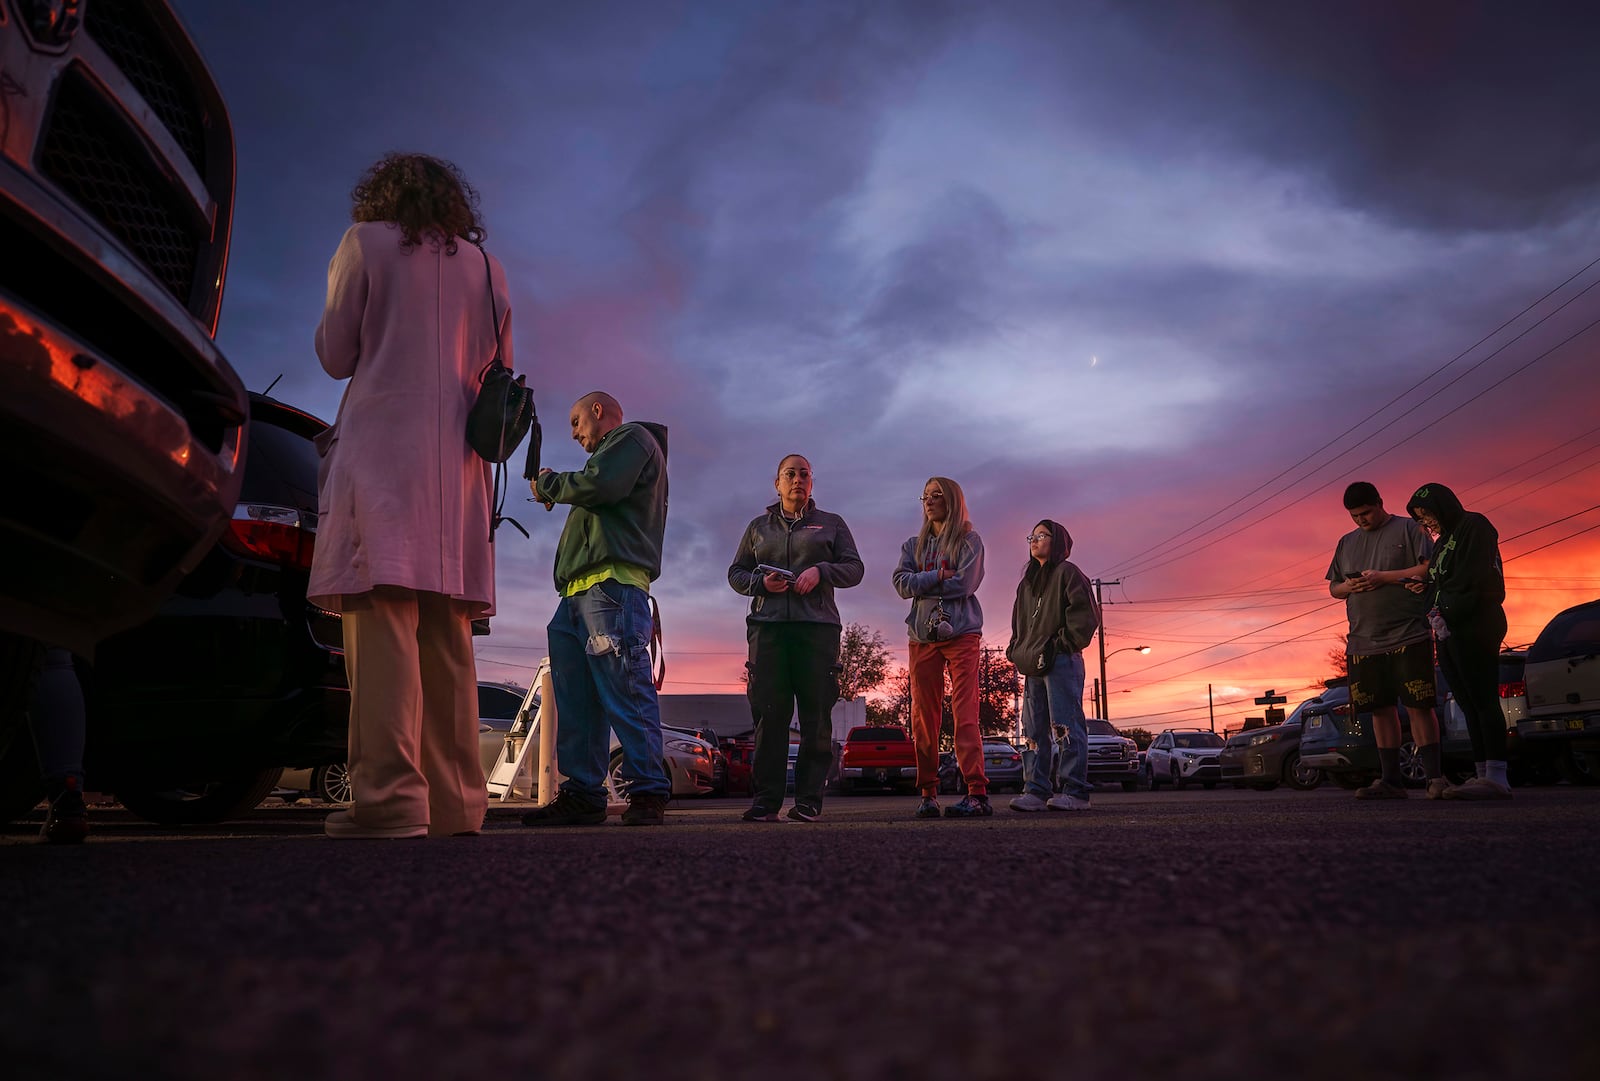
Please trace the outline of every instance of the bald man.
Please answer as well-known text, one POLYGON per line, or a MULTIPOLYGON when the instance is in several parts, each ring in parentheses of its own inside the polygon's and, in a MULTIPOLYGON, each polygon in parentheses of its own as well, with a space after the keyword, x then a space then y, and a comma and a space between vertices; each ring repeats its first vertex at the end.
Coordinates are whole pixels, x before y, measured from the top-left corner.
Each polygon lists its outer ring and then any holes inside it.
POLYGON ((550 510, 557 502, 571 506, 557 549, 554 578, 561 599, 548 627, 548 645, 558 717, 557 754, 559 769, 567 778, 553 801, 522 816, 522 824, 533 827, 598 825, 606 819, 610 731, 616 731, 622 754, 621 776, 629 806, 621 818, 624 825, 661 825, 671 785, 664 766, 661 723, 649 652, 653 626, 648 591, 659 574, 667 506, 666 427, 657 424, 626 421, 620 404, 606 392, 594 391, 577 400, 570 413, 572 436, 590 455, 581 471, 561 473, 544 468, 532 483, 533 494, 550 510))

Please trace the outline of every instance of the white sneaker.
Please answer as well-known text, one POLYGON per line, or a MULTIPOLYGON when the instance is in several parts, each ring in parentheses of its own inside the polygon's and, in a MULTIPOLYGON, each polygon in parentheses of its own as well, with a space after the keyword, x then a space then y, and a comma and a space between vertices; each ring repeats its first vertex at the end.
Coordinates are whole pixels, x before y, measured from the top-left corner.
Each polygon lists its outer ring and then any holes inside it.
POLYGON ((1053 797, 1045 803, 1048 809, 1056 811, 1087 811, 1090 807, 1090 801, 1066 794, 1061 794, 1053 797))
POLYGON ((1010 801, 1009 806, 1012 810, 1020 812, 1041 812, 1046 810, 1048 806, 1045 800, 1032 793, 1025 793, 1010 801))
POLYGON ((324 821, 324 832, 328 837, 338 839, 397 839, 426 838, 428 831, 427 825, 384 827, 371 827, 358 824, 350 810, 332 812, 324 821))

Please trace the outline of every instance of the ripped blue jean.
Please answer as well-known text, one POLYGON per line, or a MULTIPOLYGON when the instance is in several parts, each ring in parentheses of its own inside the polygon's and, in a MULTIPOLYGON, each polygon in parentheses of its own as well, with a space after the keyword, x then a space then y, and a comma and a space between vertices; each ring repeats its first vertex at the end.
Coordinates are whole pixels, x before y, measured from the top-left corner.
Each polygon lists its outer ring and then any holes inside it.
POLYGON ((661 722, 648 649, 652 624, 646 591, 608 579, 575 596, 562 598, 547 628, 552 680, 558 715, 556 742, 558 768, 567 777, 561 788, 591 804, 605 804, 611 732, 616 731, 622 756, 620 776, 628 797, 670 795, 671 783, 664 764, 661 722))
POLYGON ((1093 788, 1088 782, 1087 727, 1082 705, 1085 671, 1082 653, 1059 654, 1047 675, 1025 677, 1022 711, 1024 736, 1035 742, 1036 749, 1025 789, 1043 800, 1054 796, 1052 778, 1055 756, 1060 755, 1059 775, 1063 794, 1086 800, 1090 799, 1093 788), (1057 746, 1052 733, 1052 724, 1064 725, 1067 739, 1057 746))

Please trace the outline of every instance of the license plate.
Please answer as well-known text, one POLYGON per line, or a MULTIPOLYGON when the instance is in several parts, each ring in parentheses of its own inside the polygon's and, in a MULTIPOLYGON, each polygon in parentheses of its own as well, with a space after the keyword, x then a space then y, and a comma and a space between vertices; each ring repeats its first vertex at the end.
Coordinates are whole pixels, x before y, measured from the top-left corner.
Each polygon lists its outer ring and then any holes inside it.
POLYGON ((1567 729, 1572 730, 1582 730, 1585 726, 1585 722, 1583 718, 1568 718, 1565 723, 1567 729))
POLYGON ((1312 728, 1320 728, 1322 725, 1322 718, 1318 717, 1309 718, 1308 726, 1312 728))
POLYGON ((994 766, 999 766, 1005 764, 1006 759, 998 758, 988 758, 988 764, 994 766))

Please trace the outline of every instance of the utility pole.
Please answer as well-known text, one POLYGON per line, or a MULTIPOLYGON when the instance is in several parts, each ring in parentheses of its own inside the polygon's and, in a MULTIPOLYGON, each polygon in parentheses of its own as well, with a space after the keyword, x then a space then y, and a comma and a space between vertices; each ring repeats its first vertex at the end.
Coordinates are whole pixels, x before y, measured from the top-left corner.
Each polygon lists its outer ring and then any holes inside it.
POLYGON ((1092 682, 1092 706, 1094 710, 1094 716, 1099 717, 1103 716, 1101 704, 1100 681, 1097 676, 1092 682))
POLYGON ((1208 711, 1210 719, 1210 730, 1215 733, 1214 699, 1213 701, 1212 685, 1208 682, 1208 711))
POLYGON ((1094 588, 1097 609, 1100 613, 1101 624, 1098 632, 1100 717, 1109 720, 1108 691, 1106 677, 1105 621, 1103 612, 1104 604, 1101 591, 1103 586, 1115 586, 1121 584, 1120 579, 1104 581, 1097 578, 1090 581, 1094 588))

